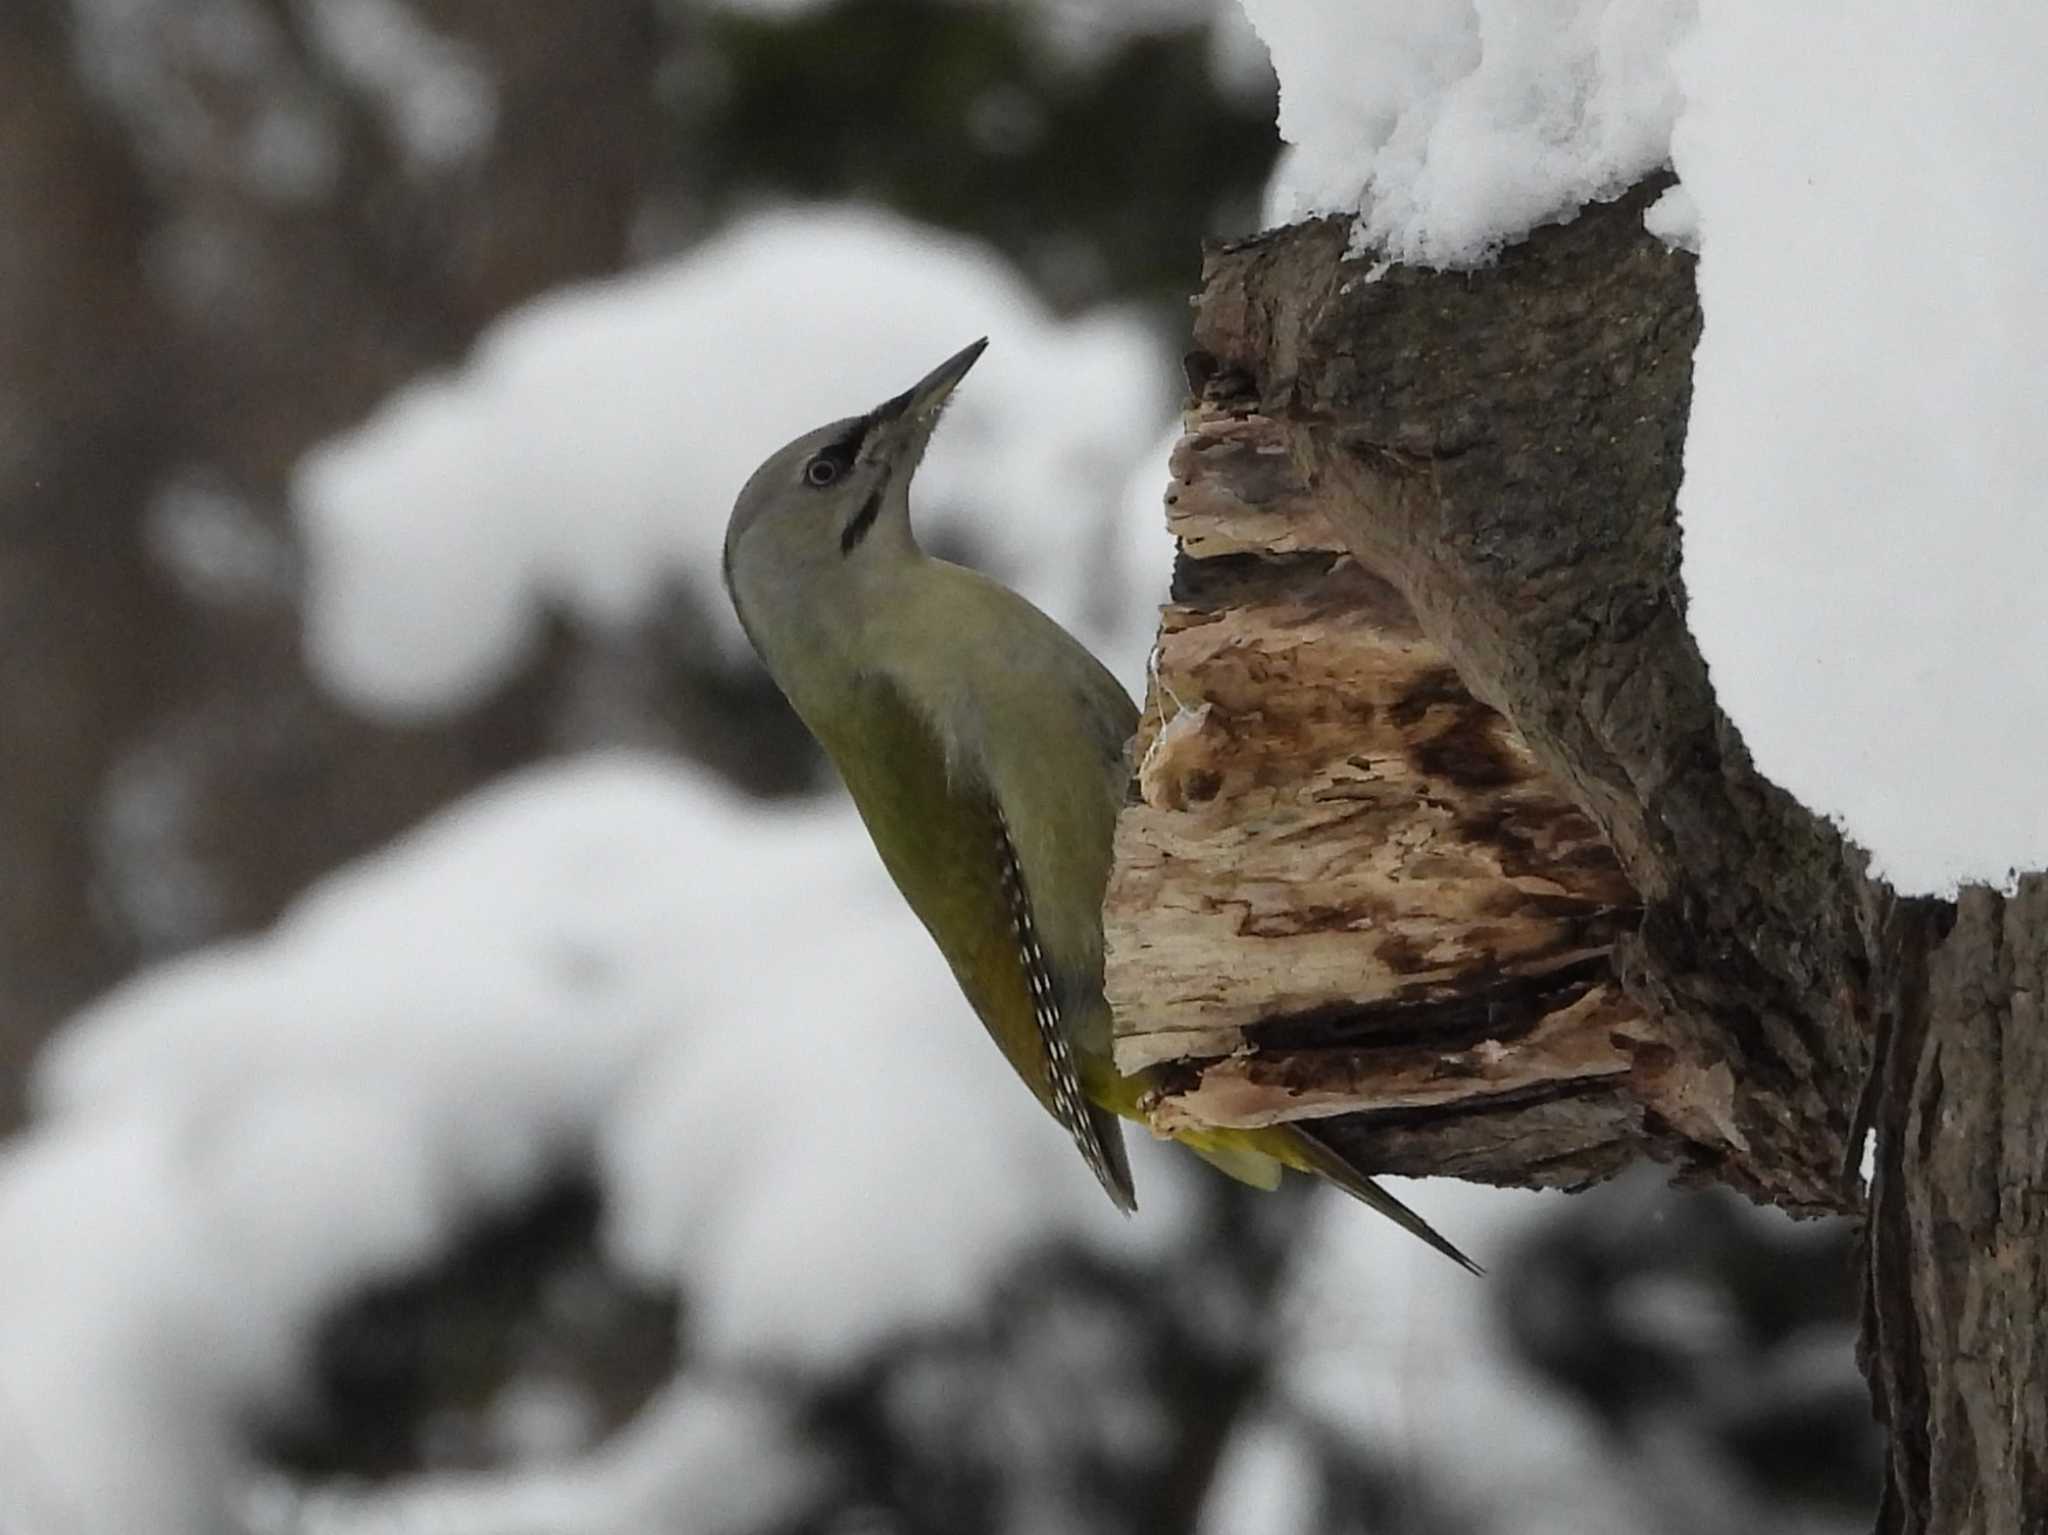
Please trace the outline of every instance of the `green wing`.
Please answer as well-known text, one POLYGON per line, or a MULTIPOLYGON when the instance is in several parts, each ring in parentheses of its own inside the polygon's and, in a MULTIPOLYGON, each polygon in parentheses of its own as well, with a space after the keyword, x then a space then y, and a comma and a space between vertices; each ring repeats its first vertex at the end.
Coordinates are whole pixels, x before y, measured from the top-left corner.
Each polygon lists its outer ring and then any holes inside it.
POLYGON ((1029 873, 985 781, 960 763, 950 763, 934 730, 894 682, 870 674, 813 726, 839 769, 893 880, 947 959, 963 992, 1006 1058, 1045 1108, 1066 1128, 1113 1202, 1128 1212, 1136 1205, 1118 1119, 1087 1100, 1074 1050, 1074 1011, 1099 1006, 1099 971, 1063 964, 1057 949, 1049 953, 1032 905, 1029 873))

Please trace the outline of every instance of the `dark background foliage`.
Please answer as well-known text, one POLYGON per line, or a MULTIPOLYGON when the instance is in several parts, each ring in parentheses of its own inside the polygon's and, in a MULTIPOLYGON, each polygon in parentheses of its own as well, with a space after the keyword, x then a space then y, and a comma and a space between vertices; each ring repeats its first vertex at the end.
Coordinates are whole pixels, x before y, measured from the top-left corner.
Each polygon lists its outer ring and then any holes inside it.
MULTIPOLYGON (((1134 303, 1177 342, 1205 237, 1249 231, 1276 148, 1272 81, 1217 69, 1207 10, 1120 30, 1033 8, 926 0, 846 0, 787 17, 643 0, 408 0, 424 24, 470 49, 498 90, 496 129, 476 154, 422 167, 309 21, 314 0, 7 0, 0 17, 0 1130, 20 1130, 29 1061, 69 1011, 146 962, 265 924, 313 880, 488 779, 534 759, 624 738, 699 757, 764 795, 818 789, 819 763, 761 675, 702 661, 701 618, 680 601, 636 631, 591 633, 564 618, 525 672, 458 717, 412 726, 354 716, 308 677, 298 644, 300 568, 285 496, 296 460, 417 374, 458 360, 495 316, 549 288, 683 250, 747 208, 793 198, 861 198, 994 244, 1061 310, 1134 303), (325 149, 294 169, 249 153, 266 121, 312 122, 325 149), (261 48, 217 47, 225 18, 261 48)), ((1272 1306, 1303 1231, 1301 1200, 1256 1198, 1217 1179, 1197 1239, 1167 1258, 1117 1265, 1056 1250, 1004 1281, 975 1327, 908 1339, 841 1378, 783 1382, 831 1471, 794 1529, 952 1532, 1010 1526, 1027 1500, 1074 1530, 1197 1530, 1232 1438, 1254 1421, 1285 1424, 1312 1475, 1315 1531, 1489 1529, 1456 1477, 1350 1435, 1271 1389, 1272 1306), (1122 1411, 1164 1426, 1135 1438, 1104 1418, 1122 1411), (1030 1461, 1011 1455, 1017 1423, 1036 1424, 1030 1461)), ((1852 1313, 1840 1232, 1765 1226, 1712 1197, 1630 1186, 1589 1196, 1505 1262, 1490 1283, 1506 1348, 1605 1439, 1616 1479, 1643 1484, 1646 1527, 1686 1531, 1785 1526, 1868 1507, 1874 1443, 1845 1345, 1852 1313), (1674 1453, 1715 1468, 1689 1481, 1665 1476, 1674 1453)), ((539 1367, 582 1384, 601 1429, 625 1421, 690 1354, 688 1297, 645 1294, 605 1269, 594 1184, 572 1167, 548 1196, 480 1223, 437 1270, 379 1287, 331 1317, 311 1350, 318 1386, 299 1415, 251 1428, 282 1473, 308 1483, 495 1463, 481 1420, 506 1384, 539 1367)))

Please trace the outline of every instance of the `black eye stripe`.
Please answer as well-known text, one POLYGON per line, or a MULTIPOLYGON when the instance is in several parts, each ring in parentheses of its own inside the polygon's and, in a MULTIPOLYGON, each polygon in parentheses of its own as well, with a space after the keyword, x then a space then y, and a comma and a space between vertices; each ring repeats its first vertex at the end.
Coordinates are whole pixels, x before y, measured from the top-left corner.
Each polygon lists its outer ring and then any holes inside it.
POLYGON ((849 554, 865 537, 877 519, 881 508, 882 489, 878 485, 869 495, 859 511, 842 532, 841 539, 842 555, 849 554))
POLYGON ((857 419, 840 438, 820 449, 806 464, 805 481, 815 488, 821 488, 832 483, 853 464, 870 429, 880 417, 880 412, 857 419), (822 463, 830 463, 836 472, 821 478, 813 478, 812 469, 822 463))
POLYGON ((906 391, 885 402, 863 419, 860 429, 863 433, 873 424, 892 420, 901 415, 910 403, 914 391, 906 391))
POLYGON ((846 434, 833 444, 831 451, 841 455, 850 462, 857 455, 874 420, 873 416, 864 416, 856 421, 846 434))

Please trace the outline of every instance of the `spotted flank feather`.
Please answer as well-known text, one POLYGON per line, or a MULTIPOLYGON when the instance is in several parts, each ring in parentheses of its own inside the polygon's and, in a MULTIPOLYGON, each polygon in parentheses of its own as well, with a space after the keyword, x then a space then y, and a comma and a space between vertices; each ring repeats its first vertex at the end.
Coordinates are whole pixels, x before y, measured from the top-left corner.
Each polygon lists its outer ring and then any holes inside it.
POLYGON ((1048 1070, 1051 1108, 1114 1204, 1127 1213, 1135 1211, 1135 1200, 1118 1124, 1112 1116, 1090 1104, 1083 1091, 1064 1020, 1058 991, 1039 940, 1023 873, 1006 821, 997 813, 998 848, 1003 896, 1010 915, 1011 932, 1022 960, 1048 1070))

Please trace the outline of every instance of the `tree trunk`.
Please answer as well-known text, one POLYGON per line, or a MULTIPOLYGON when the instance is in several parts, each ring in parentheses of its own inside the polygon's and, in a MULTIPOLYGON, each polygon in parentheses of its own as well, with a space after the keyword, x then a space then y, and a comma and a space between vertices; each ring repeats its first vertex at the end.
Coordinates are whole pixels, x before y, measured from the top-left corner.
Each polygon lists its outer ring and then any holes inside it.
POLYGON ((1675 507, 1699 318, 1692 260, 1643 233, 1649 187, 1537 234, 1482 273, 1437 274, 1347 260, 1344 223, 1312 222, 1210 252, 1196 321, 1198 394, 1176 455, 1168 518, 1183 542, 1106 909, 1121 1061, 1160 1069, 1156 1118, 1247 1125, 1314 1116, 1330 1140, 1369 1168, 1529 1185, 1583 1186, 1644 1154, 1799 1212, 1865 1212, 1861 1149, 1878 1134, 1869 1206, 1867 1366, 1892 1447, 1885 1528, 1949 1532, 2048 1528, 2048 1371, 2032 1320, 2048 1300, 2047 881, 2028 879, 2014 900, 1972 889, 1957 906, 1895 897, 1834 830, 1759 775, 1715 699, 1686 623, 1675 507))

